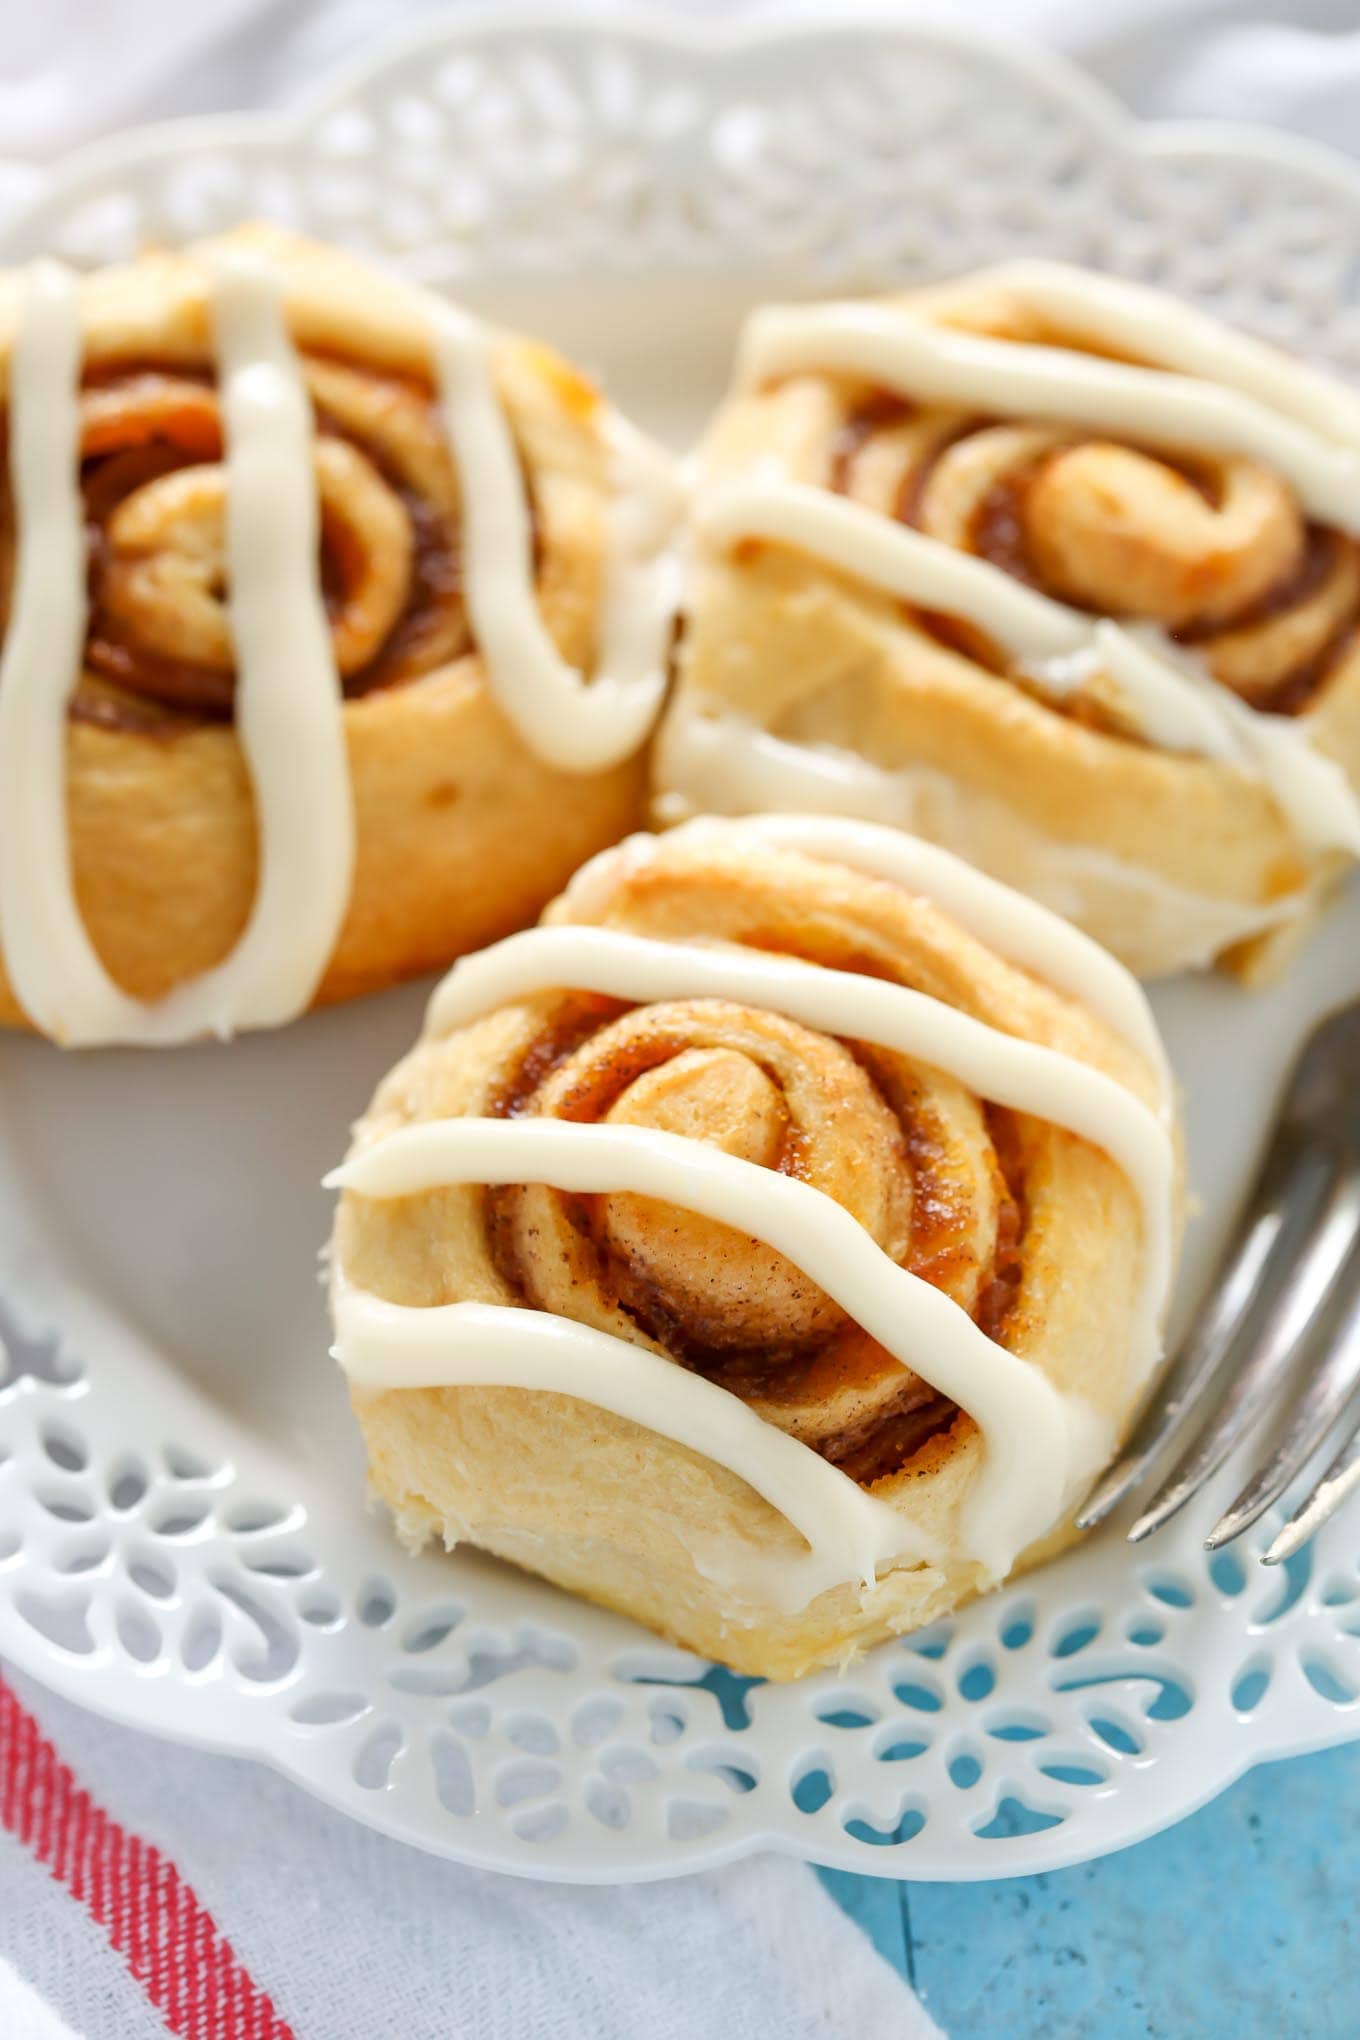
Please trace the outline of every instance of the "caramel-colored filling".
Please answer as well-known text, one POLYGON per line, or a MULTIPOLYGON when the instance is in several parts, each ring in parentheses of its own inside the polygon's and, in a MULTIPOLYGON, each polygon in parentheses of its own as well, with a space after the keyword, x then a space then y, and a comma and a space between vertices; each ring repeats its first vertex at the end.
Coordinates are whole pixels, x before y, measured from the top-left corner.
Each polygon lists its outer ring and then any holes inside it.
MULTIPOLYGON (((955 1083, 884 1052, 834 1040, 773 1014, 712 998, 669 1002, 636 1009, 593 996, 554 994, 529 1040, 487 1101, 494 1114, 659 1128, 711 1143, 744 1160, 812 1183, 845 1205, 896 1262, 952 1297, 991 1336, 1003 1342, 1022 1274, 1026 1215, 1023 1144, 1013 1115, 980 1104, 955 1083)), ((532 1185, 490 1189, 481 1194, 490 1255, 508 1292, 533 1307, 605 1326, 620 1313, 649 1344, 726 1389, 865 1483, 898 1471, 958 1415, 955 1407, 875 1342, 798 1269, 762 1243, 691 1213, 633 1195, 570 1195, 532 1185)), ((795 947, 811 961, 894 976, 882 956, 853 954, 810 925, 795 947)), ((789 933, 752 924, 742 934, 748 946, 790 951, 789 933)))
MULTIPOLYGON (((228 610, 225 466, 217 390, 209 376, 143 361, 87 374, 81 393, 81 474, 89 547, 89 620, 82 680, 71 706, 74 718, 104 727, 162 736, 232 715, 236 676, 228 610)), ((302 365, 316 413, 315 465, 320 517, 320 579, 336 663, 347 698, 411 681, 473 649, 461 586, 458 486, 433 390, 418 380, 311 354, 302 365)), ((0 504, 0 615, 7 611, 16 534, 8 490, 0 504)))
MULTIPOLYGON (((849 402, 829 458, 828 486, 978 557, 1055 600, 1094 614, 1157 624, 1200 656, 1214 677, 1263 712, 1293 716, 1314 708, 1354 644, 1360 616, 1360 546, 1349 536, 1308 522, 1288 485, 1255 462, 1232 456, 1189 459, 1076 431, 924 410, 886 392, 871 389, 849 402)), ((991 670, 1028 685, 975 627, 923 612, 915 618, 938 639, 991 670)), ((1099 702, 1077 698, 1059 711, 1108 733, 1129 734, 1099 702)))

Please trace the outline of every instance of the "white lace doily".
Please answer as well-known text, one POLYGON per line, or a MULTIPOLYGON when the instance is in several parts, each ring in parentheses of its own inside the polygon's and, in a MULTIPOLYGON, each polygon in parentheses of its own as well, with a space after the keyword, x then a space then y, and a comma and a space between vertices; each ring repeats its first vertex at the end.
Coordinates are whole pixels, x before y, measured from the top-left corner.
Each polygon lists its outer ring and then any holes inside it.
MULTIPOLYGON (((360 1469, 310 1267, 327 1215, 315 1185, 376 1078, 415 1032, 419 994, 398 994, 222 1050, 63 1058, 40 1042, 0 1042, 0 1636, 0 1653, 79 1700, 144 1728, 262 1757, 355 1816, 450 1856, 534 1875, 656 1877, 769 1845, 862 1870, 923 1879, 1037 1871, 1118 1847, 1186 1813, 1255 1761, 1344 1739, 1360 1728, 1360 1524, 1352 1514, 1279 1575, 1261 1573, 1248 1549, 1205 1560, 1207 1505, 1134 1555, 1112 1534, 940 1628, 879 1650, 849 1677, 757 1686, 661 1646, 642 1632, 476 1557, 408 1560, 360 1505, 360 1469)), ((557 24, 533 30, 445 26, 399 46, 292 121, 250 117, 143 132, 82 155, 0 225, 0 255, 104 260, 263 213, 382 254, 555 335, 603 366, 642 415, 678 430, 716 394, 738 314, 771 288, 873 287, 1027 250, 1098 262, 1174 288, 1279 341, 1360 375, 1360 181, 1319 151, 1241 132, 1137 129, 1070 73, 920 31, 829 30, 711 44, 677 31, 557 24)), ((1289 986, 1257 1002, 1216 983, 1177 987, 1158 999, 1191 1106, 1191 1164, 1208 1206, 1189 1275, 1202 1280, 1288 1050, 1311 1014, 1360 988, 1360 910, 1353 900, 1289 986)))

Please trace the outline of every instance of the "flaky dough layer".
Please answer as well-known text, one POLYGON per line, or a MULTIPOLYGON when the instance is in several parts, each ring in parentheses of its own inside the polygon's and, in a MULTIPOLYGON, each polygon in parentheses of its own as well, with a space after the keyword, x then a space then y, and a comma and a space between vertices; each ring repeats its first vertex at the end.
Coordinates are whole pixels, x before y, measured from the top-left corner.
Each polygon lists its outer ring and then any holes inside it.
MULTIPOLYGON (((344 1194, 332 1249, 342 1281, 405 1306, 471 1301, 546 1309, 701 1368, 776 1426, 814 1444, 939 1542, 938 1562, 887 1569, 867 1593, 839 1586, 791 1609, 779 1590, 805 1547, 788 1521, 734 1474, 667 1436, 564 1393, 468 1386, 354 1392, 373 1485, 409 1542, 473 1543, 749 1673, 787 1679, 936 1618, 985 1584, 964 1543, 963 1510, 982 1452, 975 1425, 869 1339, 804 1276, 756 1242, 655 1201, 617 1196, 580 1203, 537 1187, 489 1192, 468 1185, 385 1200, 344 1194)), ((1113 1440, 1138 1400, 1131 1328, 1141 1260, 1139 1206, 1121 1170, 1089 1143, 1026 1116, 985 1113, 964 1086, 903 1056, 861 1051, 740 1001, 691 1000, 627 1009, 545 992, 442 1037, 430 1035, 384 1080, 356 1133, 357 1145, 420 1122, 508 1111, 680 1131, 771 1167, 790 1164, 848 1207, 892 1256, 946 1290, 1056 1386, 1080 1397, 1113 1440)), ((974 1017, 1092 1064, 1151 1101, 1154 1075, 1101 1021, 998 958, 931 904, 896 887, 786 850, 716 849, 679 836, 632 865, 625 849, 547 915, 677 941, 704 937, 871 973, 930 993, 974 1017)), ((1025 1562, 1068 1541, 1071 1526, 1058 1523, 1025 1562)))
MULTIPOLYGON (((555 770, 534 756, 493 701, 457 590, 458 482, 438 428, 420 294, 333 251, 266 227, 233 237, 264 248, 282 273, 289 321, 335 461, 322 517, 340 528, 346 584, 333 609, 342 674, 357 681, 343 714, 357 825, 357 857, 350 907, 316 1001, 348 998, 432 968, 532 918, 579 862, 635 824, 643 797, 641 760, 583 776, 555 770), (375 686, 345 666, 377 669, 409 608, 383 584, 409 535, 394 518, 420 525, 439 574, 419 640, 375 686), (375 624, 363 603, 391 602, 375 624)), ((68 812, 77 902, 97 951, 120 988, 149 1001, 224 959, 245 927, 256 884, 256 829, 249 779, 232 723, 175 696, 181 666, 191 690, 216 686, 220 614, 180 601, 181 568, 199 536, 182 530, 156 471, 90 511, 100 531, 92 614, 113 645, 85 673, 68 737, 68 812), (141 575, 148 549, 160 579, 141 575)), ((81 285, 86 377, 85 445, 95 465, 151 439, 214 505, 220 492, 205 265, 193 249, 91 274, 81 285)), ((494 364, 534 501, 539 607, 563 657, 588 667, 596 646, 608 501, 607 408, 595 388, 547 348, 504 336, 494 364)), ((5 389, 20 279, 0 278, 0 393, 5 389)), ((27 1025, 0 959, 0 1024, 27 1025)))
MULTIPOLYGON (((703 551, 692 584, 676 692, 655 752, 654 783, 659 818, 785 805, 864 815, 929 837, 1072 918, 1144 976, 1220 959, 1250 980, 1278 972, 1348 860, 1304 845, 1265 785, 1232 765, 1134 740, 1105 715, 1059 709, 966 626, 916 610, 794 548, 753 539, 703 551), (843 761, 842 777, 743 779, 742 762, 755 734, 780 740, 793 767, 801 755, 843 761)), ((1351 536, 1312 530, 1287 484, 1253 461, 1209 455, 1180 462, 1084 428, 1056 428, 1009 416, 1001 377, 994 418, 897 398, 843 375, 796 373, 736 392, 717 414, 701 453, 701 493, 759 476, 810 483, 986 560, 1068 606, 1183 633, 1222 685, 1272 712, 1307 714, 1316 745, 1360 785, 1360 548, 1351 536)), ((1081 349, 1082 336, 1045 323, 987 274, 885 302, 970 334, 1081 349)))

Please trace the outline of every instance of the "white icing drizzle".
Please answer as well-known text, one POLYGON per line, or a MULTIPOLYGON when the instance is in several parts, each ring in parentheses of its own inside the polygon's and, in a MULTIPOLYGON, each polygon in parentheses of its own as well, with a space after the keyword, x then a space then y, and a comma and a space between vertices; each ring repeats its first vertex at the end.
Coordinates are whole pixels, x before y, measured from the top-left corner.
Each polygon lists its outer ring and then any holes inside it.
POLYGON ((1172 884, 1145 865, 1133 864, 1091 845, 1064 841, 1026 821, 1017 810, 936 768, 916 764, 890 770, 847 750, 779 738, 748 717, 682 696, 669 711, 658 740, 656 782, 667 790, 655 802, 659 819, 669 825, 717 815, 749 817, 789 808, 824 817, 852 817, 896 831, 914 832, 996 874, 1043 906, 1115 942, 1125 963, 1144 976, 1207 965, 1229 945, 1272 928, 1305 910, 1313 895, 1307 887, 1270 901, 1252 903, 1213 898, 1172 884))
MULTIPOLYGON (((151 1005, 128 996, 108 976, 76 904, 66 806, 67 705, 80 673, 87 613, 85 539, 79 485, 80 314, 77 281, 56 263, 34 264, 23 291, 11 370, 11 470, 18 532, 14 597, 0 670, 0 806, 6 814, 0 917, 7 971, 19 1001, 40 1030, 66 1045, 171 1043, 288 1021, 309 1005, 337 940, 350 899, 355 849, 340 689, 320 587, 311 403, 284 321, 278 278, 256 253, 219 248, 208 256, 226 443, 228 606, 237 663, 236 725, 255 793, 260 872, 248 927, 224 962, 151 1005)), ((666 458, 611 414, 606 421, 614 491, 611 542, 602 595, 601 674, 589 687, 558 658, 539 617, 532 588, 531 532, 516 452, 490 376, 489 341, 475 321, 444 307, 437 314, 438 355, 449 429, 460 473, 477 477, 463 504, 468 604, 498 698, 537 752, 567 770, 597 770, 634 752, 649 730, 664 691, 666 650, 677 599, 678 557, 669 542, 681 507, 679 484, 666 458)))
POLYGON ((761 802, 761 811, 735 821, 709 816, 688 820, 665 835, 638 834, 593 858, 569 882, 563 902, 589 919, 607 899, 615 876, 690 843, 730 850, 751 846, 787 850, 887 881, 930 900, 987 947, 1093 1011, 1142 1056, 1158 1077, 1163 1115, 1169 1121, 1174 1108, 1174 1081, 1147 995, 1130 970, 1068 921, 944 849, 901 832, 847 817, 777 812, 777 803, 761 802))
POLYGON ((467 607, 492 693, 530 749, 557 769, 582 773, 602 770, 632 755, 646 738, 659 710, 666 682, 666 658, 676 598, 676 563, 667 545, 680 507, 678 484, 665 459, 619 421, 611 422, 614 492, 612 543, 603 608, 598 669, 590 682, 562 658, 542 620, 535 593, 530 515, 517 450, 493 380, 491 336, 477 321, 452 306, 439 306, 434 316, 434 346, 446 428, 462 487, 462 546, 467 607))
POLYGON ((227 447, 229 610, 237 661, 237 724, 255 789, 260 875, 249 923, 228 959, 154 1005, 131 999, 109 978, 81 920, 74 893, 65 796, 66 708, 79 674, 86 622, 85 539, 78 486, 80 330, 75 278, 52 263, 29 271, 11 364, 11 467, 18 531, 15 598, 0 671, 0 809, 6 817, 0 908, 6 966, 18 999, 41 1030, 67 1045, 171 1042, 285 1021, 308 1005, 331 953, 348 903, 353 862, 353 824, 337 678, 320 587, 310 402, 283 322, 277 278, 257 256, 220 250, 212 261, 212 292, 227 447))
MULTIPOLYGON (((738 377, 747 388, 790 373, 827 372, 850 375, 922 401, 994 412, 1001 394, 1006 414, 1080 425, 1179 450, 1206 450, 1255 458, 1288 480, 1311 517, 1360 534, 1360 447, 1335 444, 1319 431, 1272 406, 1259 375, 1240 387, 1167 369, 1141 367, 1056 346, 1040 346, 945 328, 901 305, 848 302, 763 309, 752 316, 743 338, 738 377)), ((1175 325, 1175 308, 1167 306, 1167 328, 1175 325)), ((1234 368, 1239 379, 1246 373, 1239 354, 1234 368)), ((1081 287, 1074 275, 1067 288, 1075 295, 1081 287)))
POLYGON ((1060 702, 1079 692, 1098 671, 1114 679, 1131 727, 1152 742, 1232 766, 1263 782, 1301 840, 1313 849, 1339 848, 1360 856, 1360 798, 1337 763, 1313 747, 1305 724, 1255 712, 1155 629, 1089 617, 1018 583, 1000 568, 805 482, 758 479, 721 485, 699 505, 698 530, 709 543, 721 547, 752 537, 790 546, 893 597, 967 618, 994 638, 1041 690, 1060 702))
POLYGON ((354 1389, 366 1393, 444 1386, 500 1386, 572 1395, 676 1440, 739 1477, 788 1520, 809 1544, 805 1562, 791 1566, 789 1606, 803 1606, 818 1593, 849 1580, 871 1585, 878 1567, 891 1560, 927 1561, 935 1555, 934 1541, 893 1507, 863 1490, 847 1474, 764 1420, 724 1389, 645 1348, 547 1312, 468 1302, 411 1310, 352 1287, 338 1278, 331 1294, 337 1339, 334 1351, 354 1389), (394 1380, 393 1353, 402 1357, 394 1380))
POLYGON ((653 714, 642 735, 649 735, 667 687, 671 639, 681 600, 684 563, 678 529, 689 508, 689 484, 680 466, 618 413, 610 411, 605 425, 610 451, 612 526, 600 625, 601 673, 620 676, 619 684, 654 691, 653 714))
POLYGON ((75 908, 65 807, 66 707, 80 664, 86 622, 86 543, 78 480, 79 306, 75 276, 53 262, 34 263, 25 280, 10 364, 10 479, 17 533, 13 595, 0 668, 0 810, 6 821, 0 849, 0 923, 10 984, 35 1024, 59 1038, 69 1037, 83 1005, 99 1005, 112 993, 75 908))
POLYGON ((1333 441, 1340 438, 1360 448, 1360 397, 1348 385, 1156 289, 1057 262, 1024 259, 985 270, 969 281, 985 292, 1000 291, 1075 338, 1138 357, 1157 366, 1232 387, 1333 441))
MULTIPOLYGON (((407 1127, 359 1148, 327 1183, 365 1196, 400 1197, 454 1182, 542 1182, 577 1193, 633 1191, 703 1214, 761 1240, 796 1263, 881 1344, 975 1418, 984 1439, 984 1461, 965 1508, 966 1548, 990 1575, 1003 1575, 1026 1544, 1051 1526, 1109 1451, 1110 1431, 1079 1398, 1061 1396, 1037 1369, 988 1338, 949 1297, 893 1262, 845 1209, 814 1187, 668 1132, 540 1120, 449 1120, 407 1127)), ((1160 1081, 1158 1110, 1079 1060, 1002 1032, 906 987, 732 946, 668 942, 595 926, 561 923, 514 937, 456 965, 432 1000, 427 1029, 437 1035, 541 990, 570 986, 638 1003, 704 996, 735 998, 827 1032, 904 1053, 954 1075, 983 1097, 1053 1122, 1102 1147, 1129 1177, 1142 1209, 1142 1272, 1131 1337, 1131 1365, 1141 1380, 1155 1364, 1171 1268, 1170 1214, 1174 1170, 1170 1078, 1154 1033, 1150 1062, 1160 1081)), ((783 1510, 810 1541, 812 1565, 806 1596, 838 1580, 873 1578, 867 1556, 930 1559, 925 1543, 907 1522, 847 1515, 844 1501, 797 1516, 779 1496, 790 1440, 759 1422, 709 1430, 712 1390, 696 1402, 694 1375, 668 1363, 647 1367, 648 1391, 630 1385, 635 1348, 563 1321, 520 1367, 512 1328, 536 1313, 406 1308, 365 1296, 340 1280, 336 1292, 337 1358, 364 1390, 492 1381, 581 1394, 711 1455, 783 1510)), ((1107 957, 1050 915, 942 853, 864 824, 775 815, 752 822, 694 824, 691 839, 787 847, 897 882, 934 899, 1016 961, 1087 1002, 1141 1050, 1153 1032, 1141 991, 1107 957)), ((607 897, 612 865, 621 876, 667 844, 637 837, 592 862, 576 880, 572 900, 607 897)))
POLYGON ((1134 1318, 1135 1367, 1142 1379, 1159 1358, 1158 1330, 1171 1276, 1170 1216, 1174 1155, 1165 1119, 1113 1078, 1070 1056, 1003 1032, 914 989, 785 957, 734 947, 658 940, 619 930, 569 925, 533 928, 458 962, 432 997, 426 1030, 437 1037, 537 991, 566 987, 639 1003, 694 997, 728 998, 773 1011, 825 1033, 885 1048, 940 1068, 991 1102, 1047 1120, 1101 1147, 1119 1165, 1135 1188, 1143 1214, 1143 1280, 1134 1318))
MULTIPOLYGON (((951 1298, 894 1263, 848 1211, 815 1187, 683 1137, 651 1129, 578 1125, 562 1121, 450 1119, 405 1127, 360 1150, 326 1180, 328 1185, 373 1197, 402 1197, 454 1183, 542 1183, 577 1194, 627 1192, 656 1198, 746 1232, 791 1260, 899 1360, 972 1415, 985 1439, 984 1463, 964 1510, 966 1547, 990 1575, 1002 1576, 1022 1548, 1053 1525, 1074 1485, 1099 1465, 1085 1462, 1099 1428, 1084 1405, 1071 1405, 1039 1371, 987 1337, 951 1298)), ((336 1301, 337 1359, 369 1389, 453 1383, 479 1378, 477 1325, 465 1345, 449 1315, 460 1307, 424 1308, 387 1304, 375 1315, 361 1294, 342 1286, 336 1301)), ((802 1506, 795 1518, 783 1499, 777 1501, 840 1579, 872 1580, 873 1535, 888 1533, 893 1555, 927 1556, 927 1544, 904 1517, 890 1534, 880 1520, 847 1522, 843 1507, 828 1525, 802 1506)), ((690 1395, 696 1377, 663 1359, 660 1369, 639 1370, 656 1399, 638 1397, 626 1414, 687 1443, 709 1402, 690 1395)), ((760 1422, 759 1437, 737 1422, 744 1476, 768 1499, 784 1494, 787 1436, 760 1422)), ((557 1319, 561 1369, 548 1377, 558 1392, 575 1393, 590 1377, 575 1374, 578 1354, 588 1366, 604 1336, 557 1319)), ((720 1422, 708 1435, 726 1465, 733 1440, 720 1422)), ((612 1339, 620 1372, 638 1350, 612 1339)), ((526 1385, 511 1356, 501 1381, 526 1385)), ((509 1309, 509 1325, 526 1314, 509 1309)))

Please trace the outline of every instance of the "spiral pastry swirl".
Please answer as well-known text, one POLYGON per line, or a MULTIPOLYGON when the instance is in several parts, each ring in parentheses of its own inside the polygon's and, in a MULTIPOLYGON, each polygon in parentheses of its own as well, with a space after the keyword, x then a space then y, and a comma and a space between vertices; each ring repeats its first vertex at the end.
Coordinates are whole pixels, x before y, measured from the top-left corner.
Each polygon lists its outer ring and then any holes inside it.
MULTIPOLYGON (((81 401, 82 482, 89 536, 92 606, 87 648, 88 673, 113 693, 78 693, 75 712, 96 715, 95 701, 122 700, 214 719, 231 715, 235 655, 226 609, 225 480, 217 391, 201 376, 132 363, 125 368, 87 375, 81 401)), ((348 696, 415 678, 469 651, 470 639, 459 579, 457 482, 428 386, 367 368, 315 358, 305 364, 305 381, 316 412, 315 479, 321 509, 322 573, 336 665, 348 696)))
MULTIPOLYGON (((1291 488, 1261 464, 1244 457, 1201 455, 1192 459, 1059 427, 997 423, 873 394, 848 409, 833 456, 833 487, 957 549, 971 553, 1048 596, 1094 614, 1154 624, 1197 653, 1214 679, 1260 711, 1293 716, 1312 710, 1331 687, 1355 678, 1360 600, 1360 547, 1352 536, 1306 519, 1291 488)), ((1008 664, 997 648, 973 639, 983 660, 1004 672, 1008 664)), ((1101 705, 1086 699, 1065 704, 1060 712, 1098 717, 1101 705)), ((952 643, 946 619, 928 619, 952 643)), ((1117 716, 1107 711, 1102 726, 1119 731, 1117 716)))
POLYGON ((663 737, 656 778, 664 815, 803 804, 898 821, 957 850, 1069 914, 1145 975, 1221 958, 1250 978, 1277 968, 1333 878, 1360 846, 1360 414, 1350 394, 1148 291, 1037 263, 880 303, 756 315, 737 392, 715 422, 702 458, 716 536, 694 585, 678 699, 663 737))
MULTIPOLYGON (((591 1404, 564 1354, 556 1394, 510 1385, 354 1386, 374 1481, 409 1537, 469 1538, 747 1668, 784 1675, 939 1612, 986 1579, 962 1528, 980 1461, 1005 1454, 933 1379, 871 1334, 852 1306, 762 1237, 760 1179, 792 1179, 850 1217, 893 1271, 905 1271, 1032 1382, 1071 1400, 1082 1432, 1109 1447, 1137 1393, 1134 1322, 1145 1244, 1136 1194, 1112 1157, 1044 1116, 1005 1107, 922 1056, 821 1028, 767 1003, 756 986, 749 995, 624 999, 578 988, 531 991, 445 1033, 435 1008, 426 1039, 382 1085, 359 1131, 355 1157, 452 1120, 644 1133, 743 1163, 752 1182, 751 1231, 630 1186, 582 1192, 540 1181, 444 1182, 409 1195, 343 1197, 333 1250, 344 1297, 354 1290, 419 1315, 450 1303, 545 1315, 663 1360, 672 1380, 711 1387, 875 1503, 916 1518, 921 1541, 883 1568, 868 1597, 802 1574, 798 1535, 744 1481, 670 1435, 663 1393, 637 1422, 591 1404)), ((797 961, 842 984, 908 988, 923 1001, 1103 1074, 1151 1104, 1159 1090, 1144 1056, 1078 1003, 997 957, 930 900, 787 839, 699 823, 666 839, 642 839, 598 860, 545 917, 554 932, 593 927, 678 957, 797 961)), ((1070 1468, 1025 1534, 1051 1530, 1072 1498, 1070 1468)))
MULTIPOLYGON (((235 658, 227 604, 223 422, 208 333, 178 300, 185 284, 171 263, 149 259, 142 269, 94 277, 80 399, 81 485, 85 508, 91 593, 85 680, 72 705, 77 716, 142 728, 170 718, 229 720, 235 688, 235 658)), ((336 666, 349 699, 418 679, 476 652, 464 588, 461 488, 421 325, 369 315, 364 327, 344 331, 346 268, 328 251, 287 243, 299 291, 311 284, 319 295, 298 308, 300 366, 315 418, 314 467, 320 514, 320 571, 336 666)), ((543 617, 564 659, 586 665, 593 654, 605 548, 603 402, 592 385, 547 349, 525 342, 503 354, 499 372, 533 518, 536 590, 543 617)), ((0 587, 10 587, 16 534, 9 514, 0 528, 0 587)), ((278 254, 281 236, 251 235, 278 254)))
MULTIPOLYGON (((273 713, 302 756, 271 761, 277 780, 295 768, 298 795, 324 771, 329 806, 353 811, 353 857, 347 910, 318 909, 326 926, 310 988, 292 1012, 446 963, 513 926, 526 924, 584 857, 638 820, 644 769, 638 756, 664 677, 671 605, 664 594, 669 522, 675 507, 665 464, 611 409, 594 384, 538 342, 480 326, 473 318, 397 279, 377 275, 338 252, 264 226, 64 283, 45 316, 72 344, 71 378, 38 389, 42 351, 26 353, 41 267, 0 277, 0 372, 9 450, 0 503, 0 631, 21 666, 6 685, 15 728, 31 720, 16 695, 44 693, 59 664, 65 756, 63 826, 15 847, 18 861, 69 855, 73 953, 87 940, 112 993, 145 1009, 145 1038, 161 1023, 151 1009, 208 976, 234 956, 267 881, 270 843, 241 637, 245 615, 258 619, 251 642, 291 647, 264 692, 292 700, 294 678, 310 672, 311 696, 339 694, 324 765, 295 714, 273 713), (233 425, 218 279, 224 262, 268 273, 282 352, 270 363, 238 363, 248 409, 252 365, 275 400, 285 384, 303 427, 287 453, 257 429, 252 458, 274 459, 291 499, 307 500, 299 570, 267 590, 272 562, 256 548, 253 590, 235 567, 234 476, 245 444, 233 425), (70 612, 79 564, 63 570, 62 601, 36 591, 68 549, 84 549, 84 629, 70 655, 30 644, 17 619, 44 603, 70 612), (60 409, 62 445, 33 451, 26 499, 19 448, 27 442, 22 414, 60 409), (67 506, 70 455, 79 465, 79 498, 67 506)), ((68 989, 27 1001, 0 960, 0 1024, 31 1024, 61 1039, 142 1038, 143 1017, 61 1019, 68 989)))

